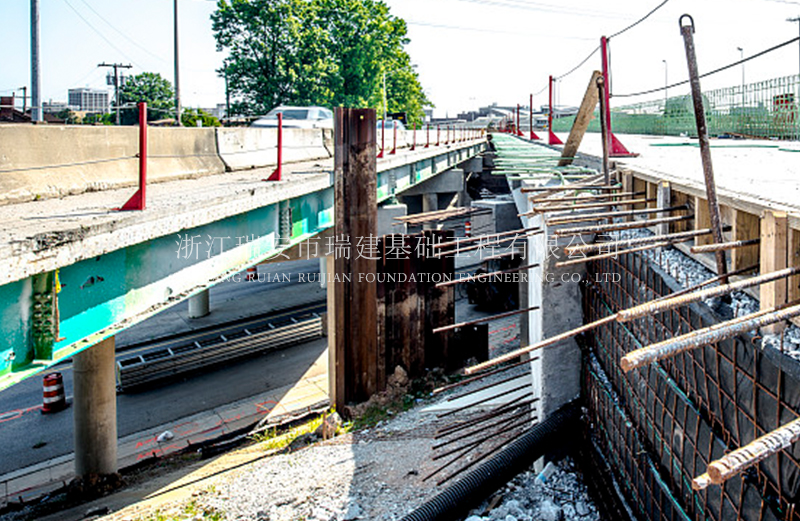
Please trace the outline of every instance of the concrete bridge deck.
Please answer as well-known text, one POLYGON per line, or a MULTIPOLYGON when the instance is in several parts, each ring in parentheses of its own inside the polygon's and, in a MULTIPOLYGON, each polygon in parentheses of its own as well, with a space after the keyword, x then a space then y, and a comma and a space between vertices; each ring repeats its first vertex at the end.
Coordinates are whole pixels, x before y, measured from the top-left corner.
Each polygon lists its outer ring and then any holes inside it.
MULTIPOLYGON (((258 142, 238 138, 242 149, 223 151, 224 140, 232 141, 231 135, 217 136, 217 155, 240 170, 211 172, 195 178, 185 172, 171 176, 166 169, 157 183, 148 186, 147 209, 142 212, 114 212, 135 192, 129 171, 113 186, 95 192, 96 178, 102 178, 104 163, 86 173, 86 162, 76 162, 84 171, 72 171, 72 178, 84 179, 88 185, 76 195, 0 205, 0 259, 6 268, 0 274, 0 329, 5 340, 0 351, 0 390, 204 290, 231 275, 272 257, 333 226, 333 162, 326 139, 311 139, 303 133, 297 145, 285 144, 295 158, 314 158, 285 165, 282 182, 264 182, 273 169, 271 151, 260 154, 258 142), (48 354, 34 353, 31 344, 36 333, 31 318, 31 297, 42 298, 41 289, 55 285, 56 269, 61 290, 57 298, 57 339, 48 354), (241 156, 247 154, 254 169, 245 169, 241 156), (300 150, 306 142, 311 150, 300 150)), ((384 201, 470 159, 484 148, 485 141, 475 134, 472 139, 436 146, 398 149, 397 154, 378 160, 378 202, 384 201)), ((60 168, 48 169, 41 167, 29 193, 52 193, 45 184, 65 185, 60 168)), ((208 148, 208 136, 198 134, 193 143, 176 145, 181 153, 199 146, 208 148)), ((15 162, 5 175, 19 177, 15 162)), ((413 143, 413 137, 404 136, 399 145, 413 143)), ((199 154, 207 166, 207 153, 199 154)))

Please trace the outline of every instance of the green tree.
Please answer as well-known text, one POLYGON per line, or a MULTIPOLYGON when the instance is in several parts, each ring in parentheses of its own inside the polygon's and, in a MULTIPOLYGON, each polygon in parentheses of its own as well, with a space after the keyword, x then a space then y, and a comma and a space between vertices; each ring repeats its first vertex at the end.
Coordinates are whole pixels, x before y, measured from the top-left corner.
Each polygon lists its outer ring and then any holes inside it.
POLYGON ((170 118, 174 118, 174 91, 171 83, 158 73, 145 72, 129 78, 120 89, 121 124, 131 125, 138 123, 138 108, 134 108, 138 102, 147 102, 148 121, 170 118))
POLYGON ((188 108, 182 110, 181 119, 182 125, 186 127, 198 127, 197 122, 202 121, 202 127, 217 127, 221 126, 219 119, 205 111, 199 108, 195 109, 188 108))
POLYGON ((115 125, 115 115, 107 113, 103 113, 101 114, 90 114, 84 117, 81 121, 82 124, 89 125, 115 125))
POLYGON ((424 115, 421 107, 429 103, 404 47, 408 42, 406 24, 402 19, 392 16, 387 5, 381 0, 233 0, 229 2, 221 0, 212 16, 212 23, 218 49, 230 51, 224 70, 228 78, 229 91, 234 98, 231 109, 234 114, 262 114, 281 104, 363 107, 383 108, 383 78, 386 73, 388 103, 391 111, 405 111, 413 121, 420 121, 424 115))
POLYGON ((80 119, 76 113, 70 109, 68 108, 59 111, 56 115, 56 117, 62 120, 66 124, 76 124, 80 123, 80 119))

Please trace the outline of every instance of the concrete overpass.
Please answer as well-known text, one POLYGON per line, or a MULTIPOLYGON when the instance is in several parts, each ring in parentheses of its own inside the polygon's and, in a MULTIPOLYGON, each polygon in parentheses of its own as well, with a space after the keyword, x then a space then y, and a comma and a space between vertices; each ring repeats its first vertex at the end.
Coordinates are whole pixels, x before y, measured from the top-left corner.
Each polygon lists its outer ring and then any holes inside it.
MULTIPOLYGON (((137 129, 120 127, 0 126, 0 219, 4 224, 0 240, 0 258, 6 268, 0 275, 0 331, 5 339, 0 347, 0 391, 73 356, 76 372, 75 405, 77 451, 86 453, 90 461, 77 462, 78 472, 115 472, 116 458, 107 457, 116 442, 114 415, 113 335, 183 300, 207 296, 207 288, 251 266, 273 259, 333 226, 333 135, 326 131, 284 130, 282 182, 265 182, 277 164, 276 130, 157 128, 150 129, 147 209, 138 213, 116 211, 135 191, 138 161, 137 129), (97 453, 107 464, 90 460, 97 453)), ((440 174, 466 163, 484 149, 485 142, 478 131, 427 144, 424 132, 399 132, 396 155, 387 153, 378 162, 377 200, 379 204, 426 185, 432 191, 443 190, 440 174)), ((423 204, 428 210, 437 198, 423 197, 423 204)), ((386 143, 392 143, 394 135, 387 130, 386 143)))

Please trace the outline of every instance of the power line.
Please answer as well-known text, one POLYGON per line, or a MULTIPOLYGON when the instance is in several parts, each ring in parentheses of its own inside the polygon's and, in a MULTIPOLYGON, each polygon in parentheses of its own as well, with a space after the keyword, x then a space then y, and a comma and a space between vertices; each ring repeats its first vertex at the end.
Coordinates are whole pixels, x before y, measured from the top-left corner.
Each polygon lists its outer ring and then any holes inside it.
POLYGON ((582 66, 599 50, 600 50, 600 46, 597 46, 580 62, 574 67, 567 72, 559 76, 555 77, 555 79, 560 80, 565 77, 571 74, 577 70, 582 66))
MULTIPOLYGON (((700 75, 698 77, 703 78, 718 73, 749 61, 796 42, 800 40, 800 36, 798 36, 746 58, 742 59, 700 75)), ((626 94, 613 94, 613 97, 633 97, 662 91, 689 83, 688 79, 673 84, 639 92, 626 94)))
POLYGON ((137 42, 122 31, 117 28, 112 24, 88 3, 87 0, 79 0, 107 25, 113 30, 121 36, 144 52, 157 59, 163 62, 167 62, 164 58, 152 52, 137 42))
POLYGON ((90 22, 67 0, 63 0, 66 5, 94 32, 99 36, 110 46, 118 52, 123 56, 136 65, 141 68, 136 62, 120 49, 111 41, 104 35, 90 22))
MULTIPOLYGON (((509 31, 496 29, 473 27, 457 26, 409 20, 405 20, 408 25, 445 29, 451 30, 468 31, 491 33, 497 34, 530 36, 531 32, 515 31, 509 31)), ((549 35, 537 34, 538 37, 555 38, 578 40, 590 40, 591 38, 584 37, 557 35, 549 35)))
POLYGON ((667 4, 669 0, 665 0, 658 5, 641 18, 632 24, 617 32, 608 37, 609 40, 624 33, 638 25, 644 21, 666 4, 667 4))
POLYGON ((547 12, 559 14, 564 14, 572 16, 599 18, 619 19, 622 15, 596 10, 582 10, 568 9, 557 5, 528 2, 521 2, 513 0, 455 0, 461 2, 470 3, 535 12, 547 12))

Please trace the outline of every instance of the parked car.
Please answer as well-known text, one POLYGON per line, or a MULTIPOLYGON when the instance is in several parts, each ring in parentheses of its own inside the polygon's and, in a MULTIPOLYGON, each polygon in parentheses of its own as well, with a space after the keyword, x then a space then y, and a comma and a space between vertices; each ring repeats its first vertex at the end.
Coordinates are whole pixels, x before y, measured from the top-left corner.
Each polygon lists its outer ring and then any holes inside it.
MULTIPOLYGON (((405 130, 406 128, 402 121, 396 120, 387 119, 385 125, 386 132, 392 130, 395 123, 397 124, 397 130, 405 130)), ((382 127, 383 120, 377 120, 377 130, 380 131, 382 127)))
POLYGON ((279 112, 283 115, 283 128, 324 129, 333 129, 333 112, 327 108, 314 106, 310 107, 280 106, 273 109, 266 115, 254 121, 251 125, 252 127, 271 128, 277 127, 279 112))

